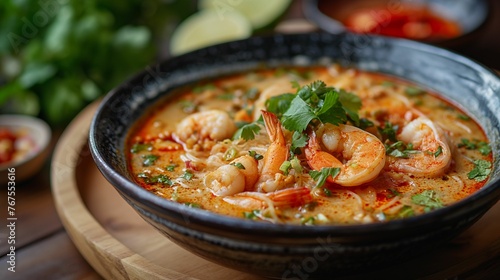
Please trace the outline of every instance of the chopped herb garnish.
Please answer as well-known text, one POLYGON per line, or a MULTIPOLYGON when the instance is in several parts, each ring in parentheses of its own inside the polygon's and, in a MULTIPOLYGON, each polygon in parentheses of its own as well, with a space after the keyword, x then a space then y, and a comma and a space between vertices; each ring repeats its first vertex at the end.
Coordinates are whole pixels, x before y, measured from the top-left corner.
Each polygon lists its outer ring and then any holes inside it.
POLYGON ((172 186, 174 184, 168 176, 162 174, 160 175, 155 176, 150 179, 151 183, 160 183, 160 184, 172 186))
POLYGON ((392 142, 397 142, 396 135, 396 133, 399 127, 398 125, 392 125, 392 123, 387 121, 386 123, 385 121, 384 127, 377 127, 377 128, 379 132, 382 136, 385 141, 387 139, 392 142))
POLYGON ((192 113, 196 111, 197 107, 195 103, 191 101, 187 100, 183 100, 179 102, 179 103, 182 109, 185 113, 192 113))
POLYGON ((201 205, 197 203, 196 203, 187 202, 183 204, 191 208, 201 208, 201 205))
POLYGON ((186 170, 181 177, 182 178, 189 181, 190 180, 194 177, 194 174, 188 170, 186 170))
POLYGON ((312 215, 311 217, 303 218, 301 220, 301 224, 304 225, 314 225, 315 223, 315 219, 312 215))
POLYGON ((325 83, 321 81, 316 81, 308 85, 298 88, 297 93, 291 102, 289 107, 283 115, 282 119, 282 123, 285 128, 291 131, 303 132, 313 120, 318 120, 323 123, 331 123, 335 125, 345 123, 350 120, 357 124, 359 123, 359 117, 357 112, 361 106, 361 101, 358 96, 344 91, 339 91, 332 87, 327 87, 325 83))
POLYGON ((265 102, 266 110, 273 113, 279 118, 283 117, 282 116, 287 110, 289 108, 292 101, 295 97, 297 95, 290 93, 287 93, 271 97, 265 102))
POLYGON ((483 155, 488 155, 490 152, 491 154, 491 149, 490 145, 486 142, 480 141, 474 141, 474 142, 464 138, 462 138, 460 143, 458 145, 459 148, 464 147, 467 149, 472 150, 478 149, 479 152, 483 155))
POLYGON ((309 175, 317 182, 315 187, 319 187, 323 186, 327 178, 330 176, 334 179, 340 172, 340 168, 322 168, 321 171, 311 170, 309 171, 309 175))
POLYGON ((394 189, 388 189, 389 193, 385 196, 388 198, 392 198, 396 196, 400 196, 401 194, 400 192, 394 189))
POLYGON ((489 144, 485 142, 479 142, 478 144, 478 148, 479 152, 483 155, 487 155, 491 153, 491 148, 489 144))
POLYGON ((284 161, 281 165, 279 169, 281 171, 285 174, 283 175, 288 175, 290 170, 292 167, 291 162, 287 160, 288 161, 284 161))
POLYGON ((491 172, 491 168, 492 166, 491 162, 484 160, 479 159, 474 161, 474 169, 468 173, 468 177, 469 179, 473 179, 479 182, 482 181, 486 180, 488 176, 491 172))
POLYGON ((256 152, 252 150, 250 150, 249 153, 249 155, 253 157, 254 159, 259 160, 263 159, 264 158, 263 155, 259 154, 256 152))
POLYGON ((157 155, 149 154, 148 155, 144 155, 142 156, 143 160, 143 165, 146 166, 150 166, 154 164, 155 162, 159 157, 157 155))
POLYGON ((153 147, 152 145, 148 143, 144 144, 136 143, 131 148, 130 152, 133 153, 137 153, 141 151, 152 151, 153 147))
POLYGON ((248 219, 252 219, 253 220, 258 219, 261 213, 261 210, 253 210, 250 212, 243 212, 243 214, 244 218, 248 219))
POLYGON ((440 146, 439 145, 436 152, 434 152, 434 157, 437 157, 442 154, 442 147, 440 146))
POLYGON ((366 128, 373 127, 374 125, 374 123, 368 119, 365 118, 361 118, 359 122, 359 128, 365 130, 366 128))
POLYGON ((419 194, 413 195, 411 199, 413 203, 425 207, 424 210, 426 212, 444 207, 444 206, 440 200, 437 196, 436 192, 433 190, 426 190, 419 194))
POLYGON ((323 188, 323 192, 327 197, 331 197, 332 196, 332 192, 327 188, 323 188))
POLYGON ((176 164, 171 164, 165 167, 166 170, 171 172, 175 170, 176 166, 177 167, 179 166, 176 164))
POLYGON ((170 179, 168 176, 162 174, 150 177, 148 174, 144 173, 140 173, 136 176, 139 178, 142 178, 143 180, 146 184, 150 184, 159 183, 163 185, 167 185, 171 186, 174 184, 170 179))
POLYGON ((463 114, 458 114, 457 117, 459 119, 467 121, 471 120, 472 119, 468 116, 463 114))
POLYGON ((308 136, 304 134, 294 131, 294 132, 292 136, 292 142, 290 147, 290 151, 294 154, 296 154, 301 151, 300 150, 299 148, 305 147, 307 143, 308 139, 308 136))
POLYGON ((234 147, 231 147, 225 152, 223 156, 224 160, 229 161, 233 160, 237 156, 238 152, 234 147))
POLYGON ((303 169, 299 159, 298 159, 295 155, 290 161, 292 168, 298 173, 302 173, 303 169))
POLYGON ((415 213, 412 207, 408 205, 404 205, 398 212, 396 215, 399 218, 404 218, 411 217, 415 215, 415 213))
POLYGON ((233 136, 233 139, 236 140, 241 138, 245 140, 251 140, 255 138, 255 135, 259 133, 261 129, 261 127, 258 123, 254 122, 248 124, 246 124, 237 130, 233 136))
POLYGON ((245 168, 243 164, 239 162, 234 162, 229 164, 232 165, 238 168, 238 169, 242 169, 244 170, 245 168))
POLYGON ((477 145, 473 142, 467 139, 463 138, 462 138, 460 143, 458 145, 459 148, 464 147, 467 149, 472 150, 476 149, 477 147, 477 145))
POLYGON ((208 83, 210 84, 208 84, 197 86, 194 88, 193 87, 193 92, 196 93, 201 93, 207 90, 211 90, 216 88, 215 85, 208 83))
POLYGON ((409 158, 410 154, 420 153, 419 152, 419 151, 413 149, 413 144, 411 143, 406 144, 402 141, 398 141, 394 143, 389 145, 385 143, 386 149, 386 154, 394 157, 401 158, 409 158))
POLYGON ((420 95, 425 94, 425 91, 423 89, 415 87, 408 87, 405 89, 405 93, 410 96, 416 96, 420 95))

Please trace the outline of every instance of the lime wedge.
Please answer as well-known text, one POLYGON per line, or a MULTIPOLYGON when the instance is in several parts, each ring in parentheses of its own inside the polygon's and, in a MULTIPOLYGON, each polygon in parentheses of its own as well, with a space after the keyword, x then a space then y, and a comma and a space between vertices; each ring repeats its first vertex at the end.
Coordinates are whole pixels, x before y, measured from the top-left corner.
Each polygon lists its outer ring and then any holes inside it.
POLYGON ((200 48, 211 45, 239 39, 243 39, 249 37, 252 32, 251 25, 247 19, 237 11, 228 11, 222 14, 213 9, 207 9, 198 12, 192 15, 182 22, 173 32, 170 43, 170 51, 172 55, 178 55, 200 48))
POLYGON ((244 15, 250 22, 254 30, 264 28, 277 20, 284 13, 291 3, 291 0, 199 0, 198 6, 200 10, 210 8, 215 10, 220 14, 224 14, 233 11, 237 11, 244 15))

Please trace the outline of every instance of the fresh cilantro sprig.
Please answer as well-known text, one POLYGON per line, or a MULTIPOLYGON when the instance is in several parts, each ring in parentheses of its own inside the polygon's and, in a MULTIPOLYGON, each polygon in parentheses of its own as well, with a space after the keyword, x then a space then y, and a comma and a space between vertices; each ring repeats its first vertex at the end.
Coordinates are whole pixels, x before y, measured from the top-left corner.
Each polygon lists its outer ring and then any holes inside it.
POLYGON ((322 168, 321 171, 311 170, 309 171, 309 175, 317 182, 315 187, 319 187, 323 186, 327 178, 330 176, 334 179, 340 172, 340 168, 322 168))
POLYGON ((422 193, 414 195, 411 198, 412 202, 418 205, 426 207, 424 209, 425 213, 426 212, 444 207, 436 192, 432 190, 426 190, 422 192, 422 193))
POLYGON ((465 149, 472 150, 476 150, 476 149, 483 155, 487 155, 492 152, 491 151, 491 147, 487 142, 475 140, 471 140, 464 138, 462 138, 460 143, 458 145, 459 149, 460 148, 464 147, 465 149))
POLYGON ((281 95, 271 102, 267 102, 268 110, 273 111, 278 115, 282 115, 281 121, 284 127, 290 131, 296 131, 302 133, 313 120, 317 120, 323 123, 331 123, 335 125, 346 123, 348 121, 352 121, 355 125, 359 125, 359 117, 358 112, 361 107, 361 101, 359 97, 343 90, 338 90, 332 87, 327 87, 323 81, 315 81, 310 84, 298 88, 297 92, 290 101, 291 95, 281 95), (289 101, 289 106, 285 108, 289 101))
POLYGON ((241 138, 245 140, 253 140, 258 133, 260 132, 261 128, 261 126, 256 122, 251 122, 253 123, 248 123, 243 125, 237 130, 233 136, 233 139, 236 140, 241 138))
POLYGON ((490 173, 491 173, 491 169, 492 165, 491 162, 484 160, 480 159, 478 160, 474 160, 474 168, 468 173, 468 177, 469 179, 473 179, 479 182, 482 181, 486 180, 490 173))

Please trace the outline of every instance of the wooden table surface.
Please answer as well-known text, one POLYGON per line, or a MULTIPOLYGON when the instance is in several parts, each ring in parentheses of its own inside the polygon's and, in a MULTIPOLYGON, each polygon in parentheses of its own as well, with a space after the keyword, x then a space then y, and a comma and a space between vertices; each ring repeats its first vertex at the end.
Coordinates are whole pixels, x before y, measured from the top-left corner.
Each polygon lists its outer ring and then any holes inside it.
MULTIPOLYGON (((50 184, 50 158, 41 172, 26 182, 17 184, 15 196, 16 202, 16 237, 15 241, 16 269, 15 273, 8 271, 8 256, 10 245, 5 241, 8 234, 5 224, 7 213, 6 209, 1 209, 0 214, 0 220, 5 222, 0 226, 0 279, 101 279, 100 275, 85 261, 73 244, 61 223, 55 209, 50 184)), ((500 1, 492 1, 493 7, 493 17, 487 24, 478 40, 460 50, 463 53, 476 59, 484 64, 493 68, 500 68, 500 38, 499 34, 500 26, 500 1)), ((492 256, 492 261, 487 264, 487 274, 480 266, 476 271, 481 274, 482 278, 491 276, 491 280, 500 274, 500 256, 492 256)), ((295 2, 287 18, 296 18, 301 16, 300 4, 295 2)), ((7 187, 2 187, 0 191, 0 206, 6 208, 7 187)), ((51 147, 54 147, 61 131, 55 131, 51 147)), ((469 274, 464 278, 475 277, 469 274)))

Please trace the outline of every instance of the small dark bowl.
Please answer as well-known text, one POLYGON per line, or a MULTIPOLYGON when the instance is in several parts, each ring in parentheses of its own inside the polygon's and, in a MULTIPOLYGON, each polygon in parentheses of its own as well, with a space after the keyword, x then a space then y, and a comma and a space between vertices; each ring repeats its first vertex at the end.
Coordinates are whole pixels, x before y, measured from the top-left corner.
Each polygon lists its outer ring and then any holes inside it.
POLYGON ((173 241, 188 250, 209 260, 232 268, 270 277, 296 277, 358 273, 369 267, 397 262, 431 249, 462 232, 480 218, 500 197, 500 172, 498 155, 500 147, 500 81, 496 74, 471 60, 445 50, 412 41, 350 34, 337 35, 314 33, 293 35, 277 35, 273 37, 259 37, 213 46, 168 60, 146 70, 109 93, 100 106, 92 122, 90 132, 90 148, 98 168, 130 205, 148 222, 173 241), (321 64, 328 60, 365 70, 384 73, 401 77, 437 91, 470 114, 481 124, 491 142, 495 160, 491 177, 486 186, 468 198, 446 207, 417 217, 381 223, 341 226, 299 226, 264 223, 228 217, 165 200, 143 189, 135 183, 127 167, 125 148, 127 136, 134 123, 177 87, 204 79, 263 67, 274 67, 290 65, 321 64))
POLYGON ((335 34, 347 31, 345 26, 341 23, 351 14, 358 9, 385 7, 387 13, 396 13, 399 5, 406 2, 413 5, 427 4, 430 9, 438 14, 445 16, 446 18, 457 22, 462 32, 459 36, 447 39, 434 40, 425 42, 434 44, 439 46, 452 48, 460 46, 475 38, 480 27, 486 22, 489 12, 489 4, 488 0, 462 0, 458 1, 454 0, 404 0, 400 1, 388 0, 338 0, 334 1, 326 0, 303 1, 303 9, 305 17, 324 31, 335 34))

